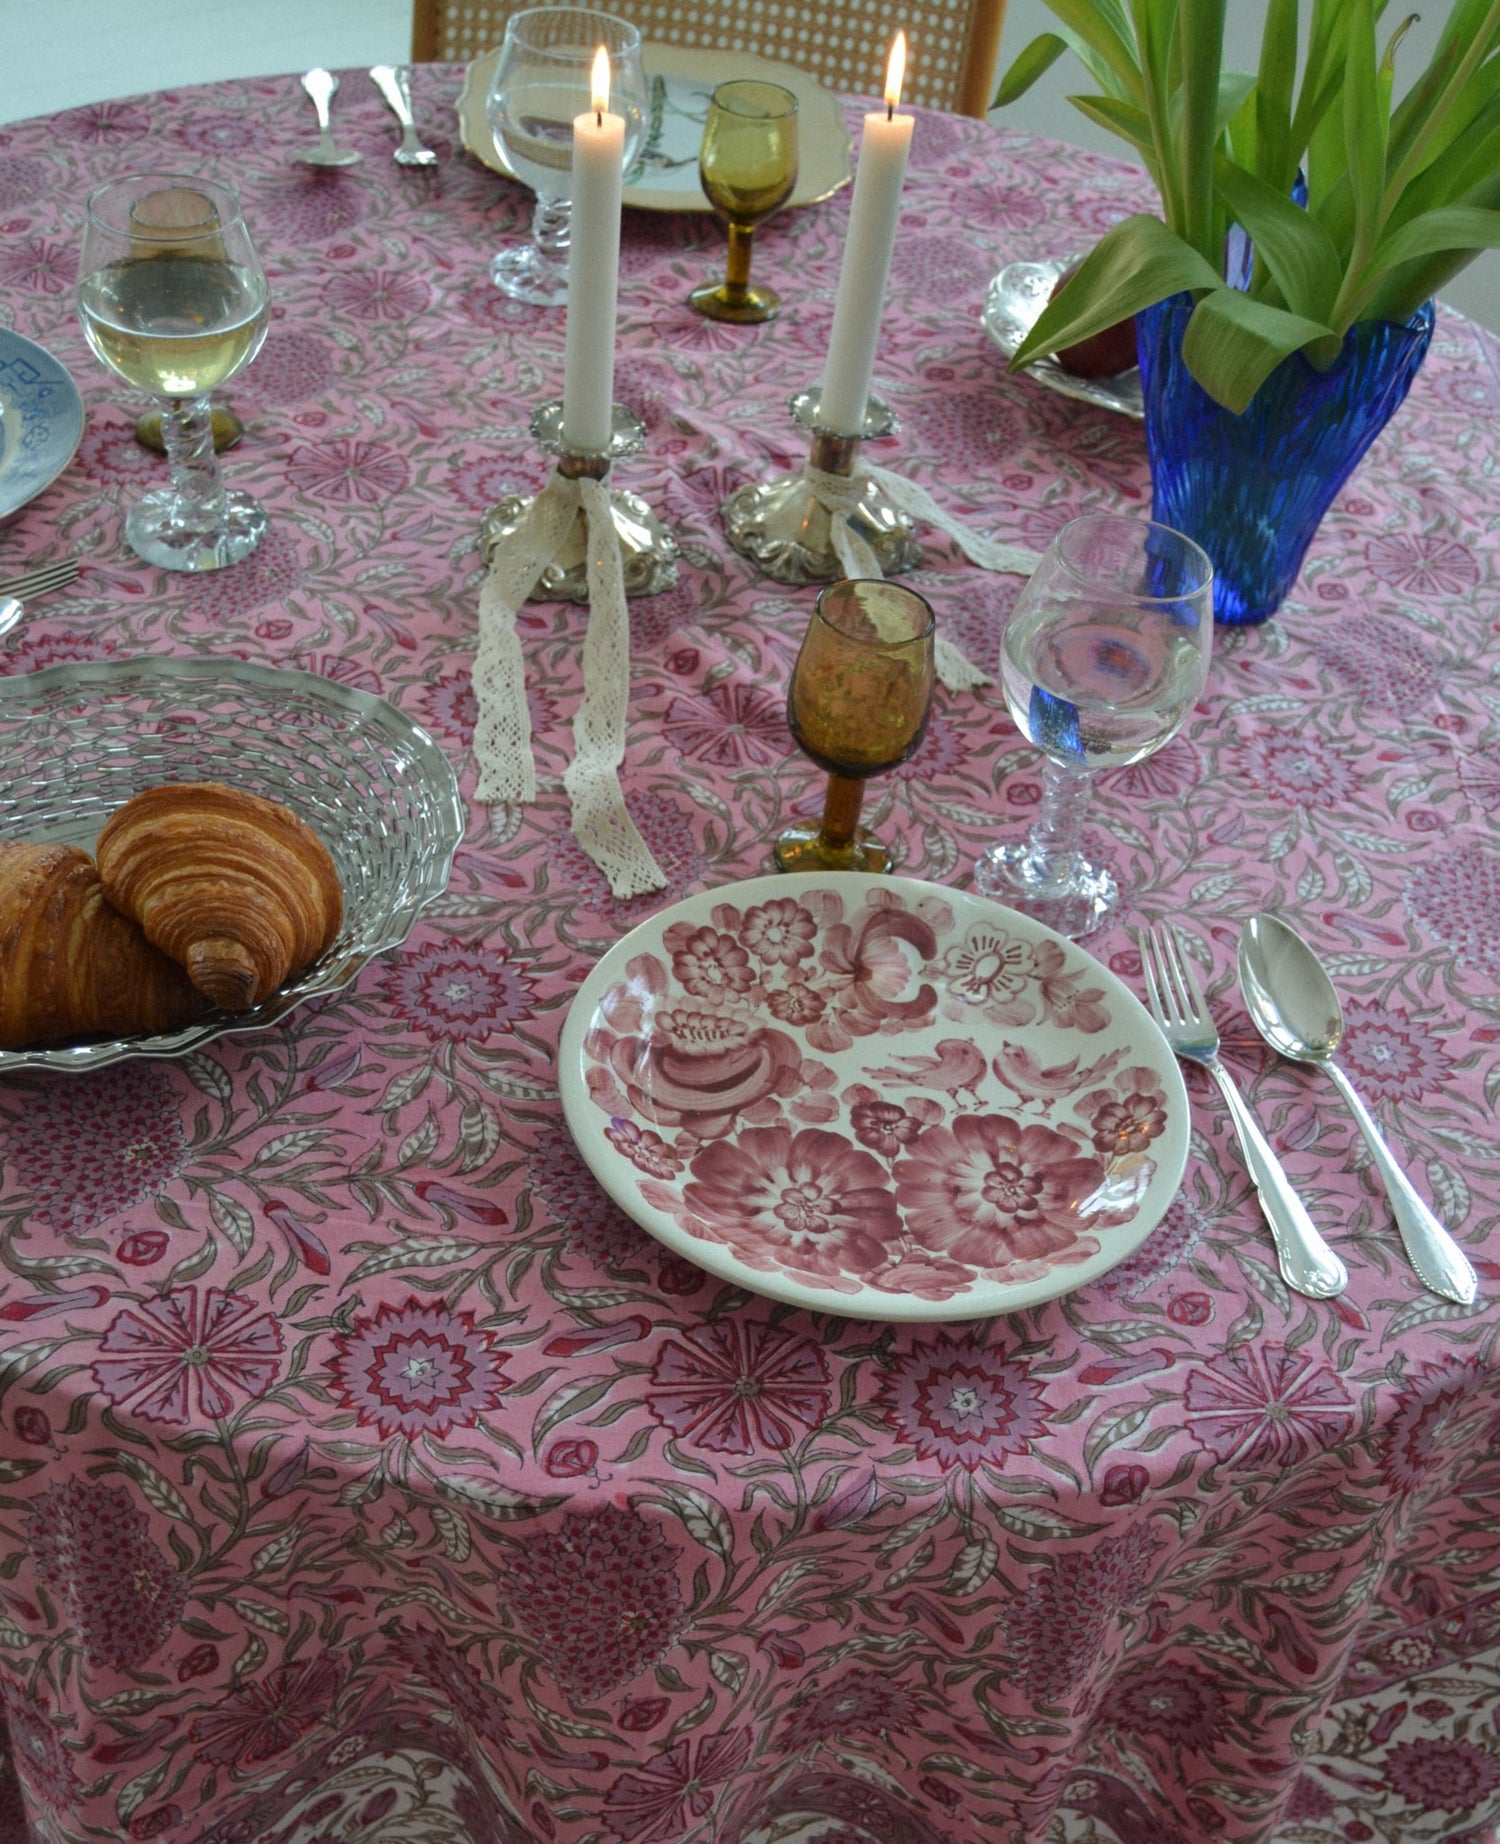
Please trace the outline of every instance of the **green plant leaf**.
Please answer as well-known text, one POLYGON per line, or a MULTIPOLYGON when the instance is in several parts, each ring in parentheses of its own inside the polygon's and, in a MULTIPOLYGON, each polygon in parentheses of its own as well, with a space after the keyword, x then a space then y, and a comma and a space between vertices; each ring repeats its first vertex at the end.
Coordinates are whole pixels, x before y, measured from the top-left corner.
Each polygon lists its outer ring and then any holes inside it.
MULTIPOLYGON (((1405 323, 1420 305, 1442 289, 1449 279, 1473 261, 1473 248, 1440 250, 1389 269, 1383 274, 1361 311, 1362 317, 1405 323)), ((1463 203, 1468 207, 1495 212, 1500 211, 1500 165, 1479 184, 1472 188, 1463 203)))
POLYGON ((1246 102, 1253 98, 1256 85, 1254 77, 1247 73, 1237 72, 1225 72, 1220 74, 1218 81, 1218 95, 1215 120, 1217 132, 1222 132, 1239 113, 1246 102))
POLYGON ((1118 98, 1069 94, 1065 100, 1106 128, 1124 138, 1138 144, 1150 145, 1150 124, 1145 112, 1138 107, 1118 98))
MULTIPOLYGON (((1307 180, 1310 210, 1320 214, 1324 199, 1337 190, 1349 191, 1346 167, 1342 94, 1345 77, 1347 0, 1315 0, 1306 59, 1291 129, 1290 166, 1283 162, 1276 178, 1285 177, 1288 191, 1299 157, 1307 180)), ((1272 175, 1263 165, 1259 174, 1270 182, 1272 175)))
POLYGON ((1411 115, 1402 110, 1393 119, 1387 197, 1387 208, 1397 199, 1441 142, 1455 108, 1461 111, 1471 86, 1500 39, 1500 0, 1459 0, 1444 32, 1432 65, 1413 91, 1425 99, 1411 115), (1468 21, 1472 29, 1468 36, 1454 32, 1461 16, 1468 21), (1442 82, 1434 87, 1428 81, 1440 66, 1444 73, 1442 82))
POLYGON ((1472 70, 1475 52, 1481 60, 1494 51, 1500 8, 1496 0, 1455 0, 1430 62, 1392 114, 1389 141, 1390 160, 1399 171, 1405 165, 1414 147, 1434 131, 1446 117, 1456 82, 1460 82, 1466 63, 1472 70))
POLYGON ((1144 105, 1144 80, 1134 35, 1120 0, 1045 0, 1051 13, 1081 41, 1107 66, 1119 87, 1119 94, 1144 105))
POLYGON ((1222 280, 1213 265, 1153 216, 1140 213, 1113 227, 1084 261, 1063 292, 1047 306, 1011 360, 1009 369, 1016 370, 1033 360, 1092 335, 1175 293, 1219 288, 1222 280))
POLYGON ((1163 219, 1172 230, 1192 242, 1196 229, 1187 198, 1184 174, 1184 137, 1173 117, 1172 42, 1177 0, 1129 0, 1141 75, 1141 102, 1148 116, 1155 155, 1151 169, 1161 197, 1163 219))
POLYGON ((1210 396, 1237 414, 1243 412, 1266 377, 1289 355, 1317 343, 1337 349, 1338 339, 1330 327, 1252 299, 1234 289, 1222 288, 1200 299, 1183 338, 1183 357, 1188 369, 1210 396))
POLYGON ((1182 71, 1182 128, 1181 185, 1186 217, 1185 235, 1206 255, 1217 247, 1221 233, 1215 217, 1213 175, 1214 150, 1219 131, 1220 80, 1226 0, 1191 0, 1177 11, 1176 19, 1182 71))
POLYGON ((1452 204, 1477 202, 1468 195, 1500 170, 1500 95, 1495 96, 1459 136, 1452 140, 1406 189, 1388 217, 1388 228, 1393 229, 1426 211, 1452 204))
POLYGON ((1380 60, 1377 75, 1377 85, 1382 118, 1389 119, 1395 77, 1396 60, 1400 45, 1414 24, 1418 22, 1420 15, 1414 13, 1408 15, 1392 35, 1380 60))
POLYGON ((1112 97, 1069 95, 1067 101, 1089 119, 1128 142, 1141 153, 1149 168, 1154 166, 1155 153, 1149 120, 1143 111, 1131 104, 1112 97))
POLYGON ((1255 83, 1256 147, 1261 150, 1259 171, 1273 188, 1289 193, 1296 168, 1286 171, 1287 162, 1297 160, 1301 150, 1292 146, 1291 128, 1296 79, 1299 11, 1298 0, 1270 0, 1263 29, 1260 60, 1255 83))
POLYGON ((1338 253, 1323 226, 1285 195, 1221 157, 1215 164, 1215 183, 1232 217, 1244 228, 1292 313, 1325 321, 1334 309, 1343 273, 1338 253))
POLYGON ((1068 49, 1067 41, 1056 34, 1046 33, 1035 39, 1018 55, 1002 78, 991 105, 996 108, 1005 107, 1023 95, 1068 49))
POLYGON ((1373 14, 1369 0, 1351 0, 1348 12, 1344 70, 1343 111, 1344 155, 1353 192, 1355 250, 1371 249, 1378 233, 1378 220, 1385 179, 1387 119, 1380 109, 1373 14))
POLYGON ((1500 211, 1464 205, 1456 205, 1427 212, 1413 219, 1387 237, 1377 246, 1371 261, 1372 272, 1382 273, 1400 264, 1442 252, 1500 247, 1500 211))

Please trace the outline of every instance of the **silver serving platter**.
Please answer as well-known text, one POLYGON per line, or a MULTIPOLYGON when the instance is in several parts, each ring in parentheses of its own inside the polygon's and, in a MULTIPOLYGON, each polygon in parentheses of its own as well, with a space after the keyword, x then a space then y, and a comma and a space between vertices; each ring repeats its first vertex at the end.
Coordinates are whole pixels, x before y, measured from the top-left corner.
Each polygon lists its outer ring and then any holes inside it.
MULTIPOLYGON (((990 283, 982 314, 983 327, 1007 358, 1012 356, 1038 319, 1059 276, 1074 258, 1010 263, 990 283)), ((1142 420, 1144 413, 1140 374, 1136 367, 1110 378, 1093 379, 1078 377, 1064 369, 1053 356, 1031 363, 1021 374, 1062 395, 1142 420)))
POLYGON ((79 393, 69 373, 48 351, 7 328, 0 328, 0 520, 5 520, 40 493, 63 471, 79 445, 84 426, 84 412, 79 393))
POLYGON ((230 661, 152 657, 75 663, 0 680, 0 759, 9 771, 0 787, 0 838, 93 847, 106 817, 138 791, 164 783, 219 780, 278 801, 302 817, 326 844, 342 881, 345 913, 340 933, 322 958, 261 1005, 241 1015, 214 1011, 179 1032, 0 1054, 0 1076, 26 1070, 91 1070, 132 1057, 178 1057, 224 1035, 270 1027, 307 1000, 340 990, 376 955, 404 942, 422 909, 445 890, 466 817, 452 764, 428 734, 384 700, 307 672, 230 661))

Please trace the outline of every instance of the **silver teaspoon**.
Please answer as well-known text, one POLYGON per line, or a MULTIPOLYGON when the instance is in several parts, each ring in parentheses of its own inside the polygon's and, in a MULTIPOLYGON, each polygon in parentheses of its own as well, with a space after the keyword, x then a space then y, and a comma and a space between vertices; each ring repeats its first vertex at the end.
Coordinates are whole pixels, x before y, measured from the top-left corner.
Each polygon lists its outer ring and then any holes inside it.
POLYGON ((1422 1283, 1435 1294, 1463 1305, 1477 1299, 1477 1277, 1465 1255, 1413 1186, 1388 1147, 1372 1115, 1334 1059, 1344 1028, 1340 1003, 1332 983, 1313 950, 1289 925, 1274 916, 1261 913, 1245 923, 1239 943, 1238 966, 1242 993, 1253 1021, 1265 1041, 1282 1056, 1324 1068, 1355 1116, 1386 1189, 1409 1261, 1422 1283))
POLYGON ((392 156, 397 163, 409 167, 429 167, 437 164, 437 155, 421 143, 417 135, 411 108, 408 73, 404 68, 380 65, 370 69, 369 74, 402 128, 402 140, 392 156))
POLYGON ((294 157, 301 163, 314 166, 343 167, 358 163, 362 157, 357 151, 337 148, 332 137, 329 114, 329 103, 339 86, 339 79, 326 69, 315 67, 302 75, 301 85, 314 104, 319 130, 318 146, 298 151, 294 157))
POLYGON ((7 634, 20 620, 25 610, 21 601, 13 597, 0 598, 0 636, 7 634))

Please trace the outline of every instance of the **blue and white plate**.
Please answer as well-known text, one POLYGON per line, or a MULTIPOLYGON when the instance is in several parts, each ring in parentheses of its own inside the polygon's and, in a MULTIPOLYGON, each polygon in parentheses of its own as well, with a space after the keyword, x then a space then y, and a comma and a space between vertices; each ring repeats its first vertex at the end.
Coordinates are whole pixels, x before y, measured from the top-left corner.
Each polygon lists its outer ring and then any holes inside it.
POLYGON ((0 521, 11 516, 54 481, 75 453, 84 428, 84 412, 79 393, 68 372, 49 352, 11 330, 0 327, 0 521))

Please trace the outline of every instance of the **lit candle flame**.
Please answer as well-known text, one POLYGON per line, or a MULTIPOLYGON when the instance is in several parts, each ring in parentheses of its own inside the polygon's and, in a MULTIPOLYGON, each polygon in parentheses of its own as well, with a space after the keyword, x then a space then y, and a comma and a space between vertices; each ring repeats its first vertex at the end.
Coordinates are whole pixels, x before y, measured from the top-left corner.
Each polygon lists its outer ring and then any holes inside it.
POLYGON ((591 105, 602 126, 602 116, 609 104, 610 59, 607 47, 601 44, 597 50, 592 67, 592 90, 591 105))
POLYGON ((907 53, 906 37, 903 30, 898 30, 889 57, 884 95, 888 109, 888 116, 893 116, 896 108, 899 104, 904 77, 907 53))

